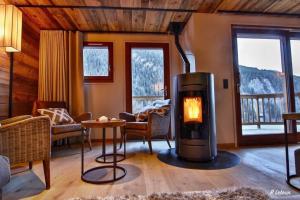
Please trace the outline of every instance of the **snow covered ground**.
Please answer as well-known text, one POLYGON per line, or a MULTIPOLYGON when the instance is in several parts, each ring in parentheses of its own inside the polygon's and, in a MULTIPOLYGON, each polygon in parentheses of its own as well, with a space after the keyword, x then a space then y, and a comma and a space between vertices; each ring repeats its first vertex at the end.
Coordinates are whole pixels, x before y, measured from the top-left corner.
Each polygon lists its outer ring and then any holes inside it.
MULTIPOLYGON (((256 125, 242 125, 243 135, 255 135, 272 134, 280 134, 284 132, 284 128, 283 124, 281 125, 261 125, 261 126, 260 130, 256 125)), ((297 128, 300 133, 300 125, 298 125, 297 128)))

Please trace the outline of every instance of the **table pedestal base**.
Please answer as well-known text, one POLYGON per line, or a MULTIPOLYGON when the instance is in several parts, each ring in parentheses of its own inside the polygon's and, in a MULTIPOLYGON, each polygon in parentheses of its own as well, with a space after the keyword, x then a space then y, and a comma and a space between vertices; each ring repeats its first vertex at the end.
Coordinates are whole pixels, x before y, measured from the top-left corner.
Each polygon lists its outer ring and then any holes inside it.
MULTIPOLYGON (((95 161, 99 163, 112 163, 114 162, 112 158, 112 161, 108 161, 107 158, 108 157, 112 157, 115 155, 112 153, 109 154, 101 155, 96 158, 95 161)), ((116 162, 120 162, 126 159, 125 155, 123 154, 115 154, 116 156, 117 157, 121 157, 119 159, 117 158, 117 160, 116 162)))
POLYGON ((125 176, 127 172, 126 169, 120 166, 116 166, 110 165, 112 166, 101 166, 93 168, 88 170, 82 174, 81 179, 85 182, 95 184, 101 184, 110 183, 121 179, 125 176), (88 175, 94 172, 95 174, 96 172, 97 171, 104 170, 106 169, 112 169, 114 170, 112 178, 107 180, 97 180, 97 177, 93 176, 94 175, 88 176, 88 175), (122 171, 122 174, 118 176, 117 176, 116 170, 122 171))
POLYGON ((126 121, 122 120, 104 122, 100 122, 93 120, 86 121, 81 122, 82 129, 81 140, 82 138, 81 159, 81 177, 82 181, 89 183, 96 184, 101 184, 113 182, 122 179, 127 173, 126 169, 116 164, 126 158, 126 141, 124 138, 124 154, 117 154, 117 127, 124 126, 126 121), (103 139, 102 154, 96 158, 96 161, 102 163, 112 163, 112 165, 103 166, 95 167, 85 171, 84 166, 84 128, 103 128, 103 139), (106 128, 113 128, 113 153, 107 154, 106 151, 106 128), (112 178, 105 179, 106 174, 105 171, 107 169, 112 169, 112 178), (109 157, 113 157, 112 161, 107 161, 106 158, 109 157), (118 160, 117 156, 123 156, 118 160), (121 174, 116 172, 121 171, 121 174))
POLYGON ((288 185, 296 190, 300 191, 300 187, 298 187, 292 184, 291 181, 292 179, 299 178, 300 180, 300 177, 296 175, 290 175, 286 180, 286 182, 288 185))

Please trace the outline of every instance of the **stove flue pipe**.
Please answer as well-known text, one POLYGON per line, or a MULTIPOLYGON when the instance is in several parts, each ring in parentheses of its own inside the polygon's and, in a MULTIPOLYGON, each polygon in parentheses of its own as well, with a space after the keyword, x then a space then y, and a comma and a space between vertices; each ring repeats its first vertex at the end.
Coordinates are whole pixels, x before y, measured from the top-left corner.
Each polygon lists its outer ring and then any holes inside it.
POLYGON ((179 40, 179 35, 175 34, 174 37, 175 35, 175 44, 181 56, 181 57, 185 64, 185 71, 186 73, 190 73, 190 63, 181 46, 179 40))
POLYGON ((175 40, 175 44, 178 50, 181 57, 185 64, 185 71, 186 73, 190 73, 190 63, 181 46, 179 40, 179 36, 182 31, 184 27, 184 23, 178 22, 171 22, 169 25, 169 30, 173 35, 174 33, 175 40))

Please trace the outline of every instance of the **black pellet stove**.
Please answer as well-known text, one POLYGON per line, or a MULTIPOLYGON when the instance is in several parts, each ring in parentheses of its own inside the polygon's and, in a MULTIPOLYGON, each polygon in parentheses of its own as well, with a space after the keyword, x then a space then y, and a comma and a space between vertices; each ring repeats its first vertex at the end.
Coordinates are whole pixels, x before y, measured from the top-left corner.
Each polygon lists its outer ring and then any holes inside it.
POLYGON ((175 38, 175 43, 180 54, 185 64, 185 71, 186 73, 178 75, 174 79, 174 95, 175 97, 174 102, 175 126, 176 148, 176 152, 179 157, 186 160, 204 162, 213 160, 217 155, 216 133, 215 114, 214 78, 213 74, 200 72, 190 73, 190 64, 179 43, 179 35, 182 30, 182 24, 174 22, 170 24, 169 28, 170 32, 174 34, 175 38))

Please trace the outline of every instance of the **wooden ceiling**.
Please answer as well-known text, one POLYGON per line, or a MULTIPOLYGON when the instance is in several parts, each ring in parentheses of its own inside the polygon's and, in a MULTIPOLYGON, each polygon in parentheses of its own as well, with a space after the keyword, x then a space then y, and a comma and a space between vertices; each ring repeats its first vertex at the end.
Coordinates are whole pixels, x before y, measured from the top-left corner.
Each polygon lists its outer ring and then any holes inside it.
POLYGON ((88 9, 70 8, 56 8, 52 7, 42 8, 20 7, 24 14, 38 25, 42 29, 61 29, 70 30, 116 32, 166 32, 170 21, 182 22, 186 22, 189 18, 192 12, 184 12, 181 10, 197 10, 202 0, 5 0, 5 2, 19 6, 22 5, 40 5, 73 6, 95 6, 95 9, 87 8, 88 9), (120 9, 99 9, 99 6, 135 8, 151 8, 154 10, 120 9), (174 9, 174 11, 165 11, 162 9, 174 9))
POLYGON ((300 0, 0 0, 8 4, 13 4, 19 7, 23 12, 26 18, 36 25, 40 29, 55 29, 74 30, 89 31, 112 32, 143 32, 166 33, 170 22, 187 22, 193 12, 208 13, 227 13, 225 12, 244 14, 265 14, 291 16, 295 16, 300 17, 300 0))

